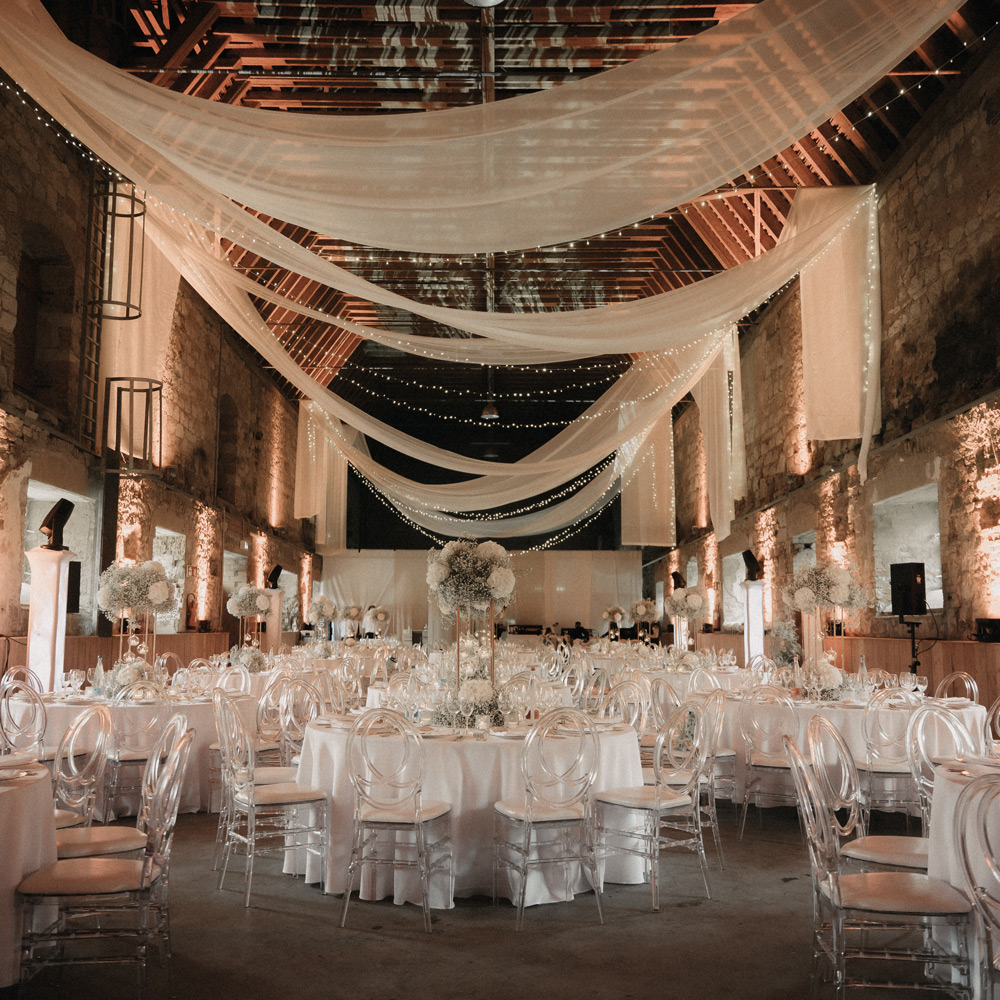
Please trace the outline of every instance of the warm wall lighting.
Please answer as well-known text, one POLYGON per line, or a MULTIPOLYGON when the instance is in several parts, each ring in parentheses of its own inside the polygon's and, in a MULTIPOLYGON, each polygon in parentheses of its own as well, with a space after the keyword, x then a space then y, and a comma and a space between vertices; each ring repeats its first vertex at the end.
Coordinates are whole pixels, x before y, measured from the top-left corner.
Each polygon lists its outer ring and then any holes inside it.
POLYGON ((141 479, 121 479, 119 485, 118 510, 116 541, 116 561, 129 563, 142 560, 146 557, 143 551, 143 526, 150 526, 150 508, 148 500, 148 483, 141 479))
POLYGON ((212 567, 213 560, 221 550, 221 543, 217 513, 202 504, 196 504, 195 549, 194 553, 195 593, 198 620, 204 621, 211 619, 212 567))

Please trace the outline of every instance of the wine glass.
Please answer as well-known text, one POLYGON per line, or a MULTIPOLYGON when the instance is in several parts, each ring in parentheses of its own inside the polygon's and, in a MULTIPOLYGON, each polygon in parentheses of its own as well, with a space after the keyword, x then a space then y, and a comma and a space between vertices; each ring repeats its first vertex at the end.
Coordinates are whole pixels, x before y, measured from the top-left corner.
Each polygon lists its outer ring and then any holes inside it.
POLYGON ((924 696, 928 687, 929 679, 927 675, 915 675, 915 686, 921 696, 924 696))
POLYGON ((464 722, 463 735, 467 736, 470 735, 470 728, 471 718, 475 709, 475 701, 471 696, 460 692, 458 699, 458 706, 464 722))
POLYGON ((78 695, 86 679, 86 671, 79 669, 72 669, 67 674, 67 681, 70 688, 74 695, 78 695))

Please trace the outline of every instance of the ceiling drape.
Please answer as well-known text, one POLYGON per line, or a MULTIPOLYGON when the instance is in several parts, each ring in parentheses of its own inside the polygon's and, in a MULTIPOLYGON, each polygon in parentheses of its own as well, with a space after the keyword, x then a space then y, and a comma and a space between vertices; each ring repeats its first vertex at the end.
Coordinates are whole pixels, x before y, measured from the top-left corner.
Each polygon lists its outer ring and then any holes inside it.
POLYGON ((950 0, 767 0, 675 46, 570 85, 495 103, 419 114, 351 117, 269 112, 201 100, 140 81, 67 42, 37 0, 2 0, 4 30, 0 38, 0 63, 46 108, 54 90, 81 113, 107 126, 114 156, 108 161, 136 182, 178 174, 254 210, 361 245, 449 253, 500 251, 561 243, 613 229, 685 202, 748 171, 816 127, 881 78, 939 26, 959 5, 950 0))

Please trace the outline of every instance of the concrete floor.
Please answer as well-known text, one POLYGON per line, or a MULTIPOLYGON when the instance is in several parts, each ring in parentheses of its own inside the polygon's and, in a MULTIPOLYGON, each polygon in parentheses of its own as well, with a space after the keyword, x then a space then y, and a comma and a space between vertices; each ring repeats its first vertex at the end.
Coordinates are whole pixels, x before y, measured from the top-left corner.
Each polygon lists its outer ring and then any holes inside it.
MULTIPOLYGON (((514 910, 508 902, 495 909, 487 899, 459 900, 451 911, 435 911, 433 934, 424 935, 419 907, 353 901, 346 930, 339 927, 341 900, 282 873, 277 856, 257 864, 251 909, 242 907, 242 878, 232 873, 226 891, 218 891, 211 863, 216 817, 203 814, 180 816, 171 871, 171 904, 174 952, 171 979, 156 956, 150 960, 147 996, 154 998, 349 998, 360 1000, 541 997, 550 1000, 659 998, 769 1000, 807 997, 811 952, 811 907, 807 856, 792 809, 763 810, 760 827, 751 814, 744 841, 738 841, 735 810, 723 803, 721 818, 727 862, 724 872, 711 854, 713 901, 704 900, 696 863, 689 855, 670 855, 662 862, 661 912, 652 913, 648 886, 608 886, 605 924, 599 925, 592 895, 580 895, 571 903, 535 907, 526 911, 524 932, 514 933, 514 910)), ((20 992, 30 1000, 58 997, 132 997, 137 993, 134 969, 103 967, 45 971, 20 992)), ((0 989, 0 998, 17 993, 0 989)))

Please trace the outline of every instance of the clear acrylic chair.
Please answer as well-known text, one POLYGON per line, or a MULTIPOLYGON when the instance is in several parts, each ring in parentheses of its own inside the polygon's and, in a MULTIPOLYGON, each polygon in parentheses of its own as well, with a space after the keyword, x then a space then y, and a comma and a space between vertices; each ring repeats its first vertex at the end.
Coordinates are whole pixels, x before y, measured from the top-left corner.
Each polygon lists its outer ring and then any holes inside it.
POLYGON ((956 671, 945 676, 936 687, 934 693, 934 698, 945 698, 956 697, 965 698, 978 704, 979 698, 979 689, 978 684, 972 675, 963 671, 956 671))
POLYGON ((25 666, 15 666, 9 668, 5 671, 0 679, 0 689, 15 681, 19 681, 25 684, 41 695, 43 692, 43 688, 40 678, 31 670, 25 666))
POLYGON ((175 742, 170 755, 162 766, 150 804, 146 842, 141 860, 111 857, 62 859, 26 877, 17 888, 22 907, 21 977, 24 982, 48 965, 130 963, 137 966, 140 992, 144 984, 149 942, 153 940, 161 944, 166 961, 170 960, 170 932, 167 886, 172 842, 180 796, 194 735, 190 729, 175 742), (36 918, 38 909, 44 909, 46 920, 36 918))
POLYGON ((497 897, 501 872, 513 873, 517 879, 515 929, 522 929, 529 873, 560 865, 564 873, 566 899, 571 898, 570 870, 582 869, 588 876, 595 893, 599 919, 603 923, 602 888, 598 870, 592 793, 600 757, 599 740, 588 716, 573 708, 554 708, 543 715, 530 730, 521 752, 521 769, 524 780, 524 795, 494 803, 494 852, 493 857, 494 901, 497 897))
POLYGON ((297 766, 298 764, 308 724, 317 717, 322 709, 322 697, 314 685, 301 678, 292 678, 282 688, 279 700, 279 718, 283 747, 282 754, 288 766, 297 766))
POLYGON ((874 809, 891 812, 916 813, 921 802, 910 769, 906 745, 906 732, 912 713, 923 703, 918 693, 891 686, 876 691, 865 706, 862 724, 865 741, 866 755, 864 760, 856 760, 861 780, 866 829, 869 824, 870 812, 874 809))
POLYGON ((832 810, 832 822, 841 841, 840 852, 845 862, 864 870, 927 870, 929 846, 928 838, 902 835, 868 835, 858 772, 854 758, 841 732, 829 719, 818 715, 811 718, 807 730, 809 757, 814 774, 832 810))
POLYGON ((252 684, 249 672, 245 666, 240 664, 222 669, 214 686, 233 694, 251 694, 252 684))
POLYGON ((698 667, 690 674, 687 692, 689 694, 707 694, 721 687, 718 678, 708 670, 703 667, 698 667))
POLYGON ((971 905, 963 893, 942 881, 918 872, 889 871, 841 873, 840 836, 834 823, 833 810, 813 772, 791 736, 784 739, 798 801, 799 813, 809 848, 814 916, 812 977, 814 990, 824 958, 831 964, 837 998, 850 987, 869 991, 880 988, 943 991, 940 971, 957 975, 959 995, 969 997, 971 905), (900 963, 907 963, 921 978, 910 983, 899 982, 900 963), (884 962, 888 978, 880 983, 867 978, 872 966, 884 962), (949 931, 953 933, 955 944, 951 948, 949 931))
POLYGON ((82 711, 71 723, 64 733, 53 761, 53 782, 56 831, 74 827, 91 827, 98 790, 102 790, 112 735, 112 716, 107 706, 96 705, 82 711))
POLYGON ((213 696, 221 745, 226 816, 219 888, 223 887, 233 853, 243 850, 245 857, 244 906, 249 907, 254 864, 257 855, 302 850, 316 854, 321 859, 321 881, 324 885, 329 841, 329 804, 327 794, 322 790, 291 781, 262 784, 255 783, 255 739, 243 720, 233 697, 217 689, 213 696))
POLYGON ((607 692, 595 714, 598 719, 619 719, 641 734, 646 728, 648 713, 647 695, 642 685, 633 680, 622 680, 607 692))
POLYGON ((650 684, 650 723, 654 729, 659 730, 663 728, 669 715, 680 703, 680 699, 674 688, 665 677, 654 677, 650 684))
POLYGON ((794 707, 786 692, 774 686, 763 685, 752 689, 745 694, 739 709, 739 727, 744 746, 744 792, 740 836, 742 840, 751 797, 758 811, 764 804, 775 805, 795 805, 795 794, 788 768, 787 757, 783 752, 783 736, 797 736, 798 720, 794 707))
POLYGON ((985 998, 995 995, 991 991, 1000 981, 1000 949, 996 946, 1000 936, 1000 792, 1000 774, 992 773, 975 778, 962 790, 957 801, 954 822, 954 836, 957 844, 965 890, 974 905, 979 918, 980 980, 978 995, 985 998))
POLYGON ((112 825, 93 827, 79 827, 57 831, 57 855, 60 859, 67 858, 123 856, 140 856, 147 842, 153 798, 156 792, 162 767, 177 743, 188 730, 187 717, 180 712, 170 718, 150 752, 143 774, 141 799, 134 828, 112 825))
POLYGON ((322 701, 322 711, 343 716, 348 710, 348 694, 343 684, 331 670, 326 669, 319 672, 316 676, 316 682, 315 686, 320 694, 322 701))
POLYGON ((657 737, 654 758, 654 783, 640 786, 606 789, 596 792, 598 837, 602 854, 624 853, 642 856, 651 886, 653 911, 659 911, 659 859, 664 850, 681 849, 695 853, 699 861, 707 898, 711 898, 702 829, 701 788, 708 762, 710 738, 703 705, 697 701, 686 701, 673 711, 657 737))
POLYGON ((588 679, 584 687, 580 702, 581 709, 586 712, 596 712, 608 693, 614 685, 614 675, 608 670, 600 667, 595 669, 588 679))
POLYGON ((453 897, 454 877, 450 833, 451 804, 443 801, 425 801, 422 796, 424 752, 422 739, 414 727, 397 711, 372 708, 357 719, 348 735, 346 761, 354 792, 353 828, 350 854, 346 871, 341 927, 345 926, 355 874, 366 869, 415 870, 420 880, 425 932, 431 932, 430 899, 430 878, 441 873, 447 878, 447 900, 453 897))
POLYGON ((998 697, 989 708, 984 726, 984 748, 987 755, 993 757, 1000 757, 1000 697, 998 697))
POLYGON ((934 783, 934 768, 943 761, 960 757, 968 757, 977 753, 977 747, 970 732, 960 717, 944 706, 933 704, 924 704, 911 715, 907 728, 905 740, 909 767, 919 795, 923 835, 929 835, 934 783))
POLYGON ((112 704, 113 742, 106 772, 105 805, 105 818, 112 821, 115 817, 115 806, 119 798, 128 795, 140 795, 142 790, 142 774, 151 749, 158 739, 167 720, 170 707, 164 689, 155 681, 140 679, 125 686, 115 695, 112 704))
POLYGON ((0 753, 29 752, 41 758, 45 756, 44 740, 47 723, 46 708, 41 696, 29 683, 22 679, 15 678, 6 683, 0 691, 0 753))

